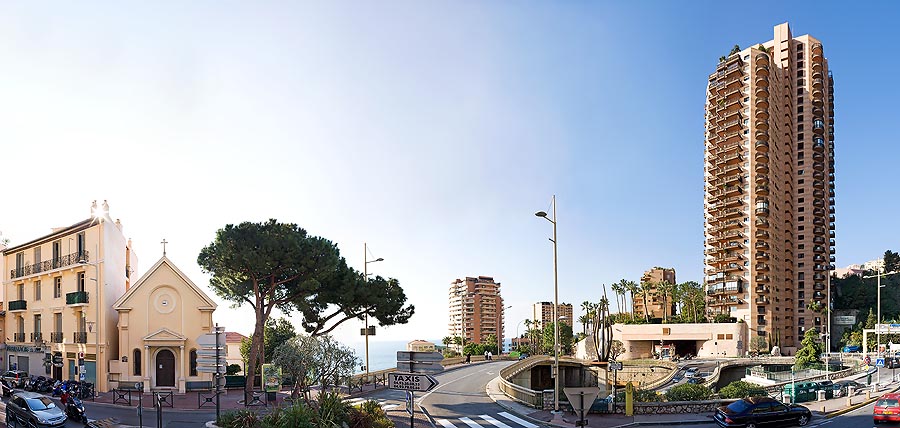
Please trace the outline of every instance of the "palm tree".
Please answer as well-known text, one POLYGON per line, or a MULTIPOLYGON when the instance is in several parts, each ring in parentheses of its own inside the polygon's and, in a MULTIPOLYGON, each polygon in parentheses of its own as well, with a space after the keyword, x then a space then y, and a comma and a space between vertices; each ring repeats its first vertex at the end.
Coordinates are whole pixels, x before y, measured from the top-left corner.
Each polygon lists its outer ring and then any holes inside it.
POLYGON ((667 281, 663 280, 656 284, 656 291, 662 298, 662 302, 663 322, 667 324, 668 318, 669 307, 668 304, 669 298, 672 293, 673 289, 673 285, 667 281))
POLYGON ((624 298, 624 294, 625 290, 623 285, 625 281, 624 278, 617 283, 613 283, 611 286, 612 291, 616 294, 616 303, 618 308, 618 312, 621 313, 623 309, 624 305, 621 301, 620 297, 624 298))
POLYGON ((581 308, 585 315, 579 317, 579 322, 581 322, 583 326, 583 330, 584 334, 587 334, 588 326, 592 321, 592 317, 591 315, 593 307, 592 303, 588 301, 582 301, 581 308))
POLYGON ((650 315, 648 311, 648 296, 653 292, 653 287, 651 283, 642 281, 640 284, 640 288, 639 292, 641 293, 643 302, 643 309, 644 313, 645 321, 649 323, 650 319, 650 315))
POLYGON ((641 289, 639 284, 633 281, 628 281, 626 287, 629 293, 630 293, 630 297, 632 302, 632 307, 630 311, 631 315, 632 322, 634 322, 635 313, 634 308, 634 300, 635 294, 639 293, 641 289))
POLYGON ((453 338, 449 336, 446 336, 442 338, 442 342, 445 347, 445 348, 449 349, 449 346, 452 342, 453 344, 453 338))

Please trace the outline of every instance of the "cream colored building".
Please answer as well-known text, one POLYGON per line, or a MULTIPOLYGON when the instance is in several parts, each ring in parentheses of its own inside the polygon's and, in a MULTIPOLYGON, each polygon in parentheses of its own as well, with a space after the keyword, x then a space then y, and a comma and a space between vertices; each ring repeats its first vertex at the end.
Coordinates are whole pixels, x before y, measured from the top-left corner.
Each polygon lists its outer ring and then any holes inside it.
POLYGON ((213 332, 212 315, 217 305, 164 255, 115 303, 114 308, 118 313, 118 325, 120 356, 118 363, 111 365, 111 370, 119 382, 129 385, 139 382, 144 383, 144 390, 171 390, 183 393, 188 389, 208 388, 212 386, 212 374, 197 372, 198 345, 197 340, 201 335, 213 332))
MULTIPOLYGON (((624 360, 651 358, 654 354, 667 358, 677 355, 683 357, 688 354, 704 358, 713 357, 729 357, 742 356, 747 353, 748 333, 746 323, 704 323, 686 324, 617 324, 613 326, 613 339, 623 342, 625 353, 617 359, 624 360)), ((596 354, 592 346, 583 346, 580 341, 576 353, 579 358, 596 359, 596 354)))
POLYGON ((414 340, 407 343, 406 351, 423 352, 434 352, 436 348, 435 344, 431 342, 423 340, 414 340))
POLYGON ((2 251, 3 264, 2 279, 6 309, 4 332, 6 342, 4 366, 58 379, 81 379, 93 383, 98 392, 109 390, 109 361, 118 359, 119 345, 116 327, 118 315, 112 308, 113 303, 128 290, 131 275, 137 269, 137 258, 123 232, 121 223, 110 218, 106 201, 100 206, 94 203, 91 217, 67 227, 57 228, 50 233, 22 244, 12 246, 2 251), (61 368, 43 364, 44 357, 53 356, 62 360, 61 368))
POLYGON ((240 366, 242 370, 237 374, 243 374, 244 364, 241 353, 241 345, 244 340, 249 338, 237 332, 226 332, 226 344, 227 352, 226 361, 228 365, 236 364, 240 366))
POLYGON ((799 344, 807 328, 825 330, 824 316, 806 308, 812 302, 828 306, 827 274, 834 262, 834 82, 820 41, 808 35, 793 37, 788 23, 774 26, 774 38, 723 57, 708 80, 705 121, 705 262, 708 316, 723 314, 745 321, 752 335, 759 336, 789 352, 799 344))
MULTIPOLYGON (((553 321, 553 302, 538 302, 533 305, 533 320, 537 322, 540 330, 543 330, 544 326, 553 321)), ((560 303, 557 308, 557 315, 560 319, 561 323, 564 323, 574 328, 573 319, 573 305, 569 303, 560 303)))

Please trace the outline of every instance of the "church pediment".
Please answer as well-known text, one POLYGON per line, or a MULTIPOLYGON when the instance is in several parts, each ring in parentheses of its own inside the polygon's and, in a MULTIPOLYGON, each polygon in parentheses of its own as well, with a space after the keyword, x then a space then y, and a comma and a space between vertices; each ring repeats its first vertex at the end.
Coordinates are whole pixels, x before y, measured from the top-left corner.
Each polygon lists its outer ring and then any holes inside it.
POLYGON ((155 342, 165 341, 168 342, 178 341, 182 342, 186 340, 185 336, 184 336, 166 328, 162 328, 148 335, 143 338, 144 341, 155 342))

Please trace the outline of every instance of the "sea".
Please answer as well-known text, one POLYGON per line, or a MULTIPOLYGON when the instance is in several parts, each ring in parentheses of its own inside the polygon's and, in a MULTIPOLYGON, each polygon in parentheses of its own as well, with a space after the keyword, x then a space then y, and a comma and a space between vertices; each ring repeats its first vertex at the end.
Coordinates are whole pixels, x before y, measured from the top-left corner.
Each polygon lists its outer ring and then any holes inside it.
MULTIPOLYGON (((408 341, 382 341, 370 340, 369 345, 369 355, 370 371, 376 371, 396 367, 397 361, 397 351, 405 351, 408 341)), ((365 364, 365 341, 361 341, 345 344, 355 350, 360 363, 356 368, 358 373, 363 373, 361 366, 365 364)), ((439 346, 443 346, 440 339, 426 339, 439 346)), ((505 349, 509 350, 510 341, 506 340, 505 349)))

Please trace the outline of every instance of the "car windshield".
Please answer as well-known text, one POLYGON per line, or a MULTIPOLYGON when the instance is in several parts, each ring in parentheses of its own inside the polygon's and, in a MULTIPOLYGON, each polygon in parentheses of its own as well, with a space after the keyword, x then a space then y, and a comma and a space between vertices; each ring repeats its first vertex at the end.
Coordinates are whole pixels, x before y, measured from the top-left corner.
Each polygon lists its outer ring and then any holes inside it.
POLYGON ((47 410, 56 407, 54 402, 50 399, 46 397, 41 397, 39 398, 29 398, 25 400, 29 408, 33 411, 38 411, 47 410))
POLYGON ((728 409, 736 413, 741 413, 745 411, 749 406, 747 402, 743 400, 739 400, 732 403, 727 406, 727 410, 728 409))
POLYGON ((879 399, 877 403, 876 402, 876 406, 883 407, 894 407, 898 406, 898 400, 896 399, 879 399))

